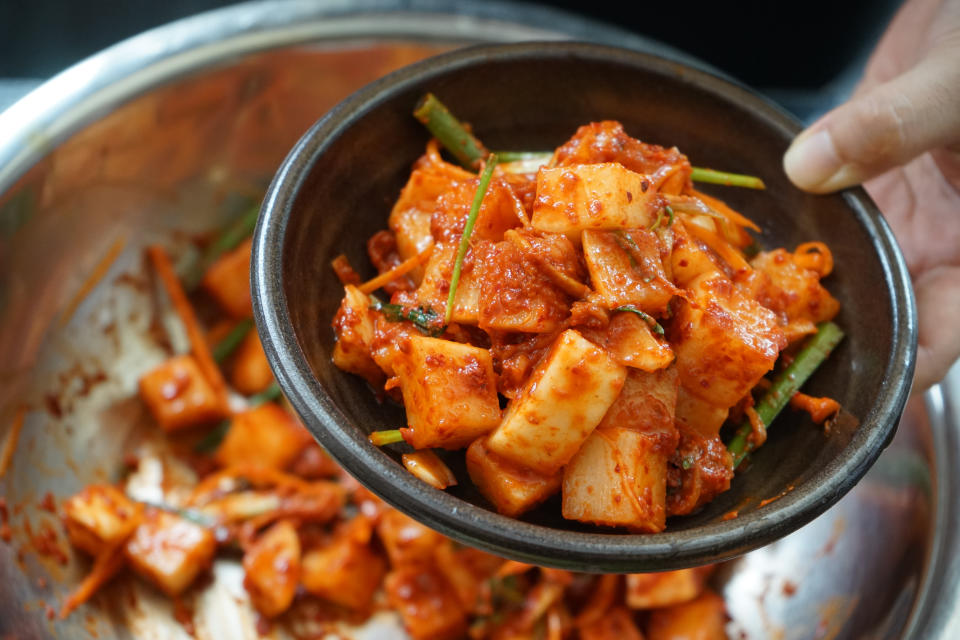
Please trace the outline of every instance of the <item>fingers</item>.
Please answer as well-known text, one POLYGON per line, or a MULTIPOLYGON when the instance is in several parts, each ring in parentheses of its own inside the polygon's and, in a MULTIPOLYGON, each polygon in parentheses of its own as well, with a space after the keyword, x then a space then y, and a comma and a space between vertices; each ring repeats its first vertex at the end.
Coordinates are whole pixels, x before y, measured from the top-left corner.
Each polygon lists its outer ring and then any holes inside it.
POLYGON ((878 43, 864 70, 864 75, 854 94, 863 93, 877 85, 891 80, 910 69, 928 53, 919 43, 929 42, 935 24, 948 25, 958 22, 947 3, 959 4, 956 0, 906 0, 898 10, 878 43))
POLYGON ((913 393, 919 393, 941 380, 960 355, 960 334, 957 330, 957 319, 960 315, 960 267, 940 267, 927 272, 915 280, 914 284, 919 316, 918 358, 913 393))
POLYGON ((796 138, 782 160, 789 178, 800 188, 817 193, 826 193, 857 184, 907 162, 926 151, 960 143, 960 45, 954 43, 935 51, 908 72, 855 97, 845 104, 830 112, 796 138))

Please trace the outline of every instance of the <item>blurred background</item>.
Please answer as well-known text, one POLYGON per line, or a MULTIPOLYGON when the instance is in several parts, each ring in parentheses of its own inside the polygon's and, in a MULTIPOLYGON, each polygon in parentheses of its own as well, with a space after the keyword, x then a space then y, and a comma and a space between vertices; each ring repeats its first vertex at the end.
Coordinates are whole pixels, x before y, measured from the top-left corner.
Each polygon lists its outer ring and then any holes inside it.
MULTIPOLYGON (((848 95, 858 79, 871 49, 901 2, 897 0, 809 0, 789 3, 766 0, 685 0, 681 2, 587 2, 572 0, 543 0, 538 4, 611 25, 629 32, 668 43, 711 64, 773 98, 806 122, 848 95)), ((103 48, 152 27, 233 2, 219 0, 0 0, 0 110, 41 81, 103 48)), ((473 2, 424 0, 355 2, 345 0, 326 4, 342 4, 345 10, 364 5, 375 8, 455 7, 466 11, 486 4, 479 0, 473 2)), ((519 11, 532 3, 515 3, 519 11)))

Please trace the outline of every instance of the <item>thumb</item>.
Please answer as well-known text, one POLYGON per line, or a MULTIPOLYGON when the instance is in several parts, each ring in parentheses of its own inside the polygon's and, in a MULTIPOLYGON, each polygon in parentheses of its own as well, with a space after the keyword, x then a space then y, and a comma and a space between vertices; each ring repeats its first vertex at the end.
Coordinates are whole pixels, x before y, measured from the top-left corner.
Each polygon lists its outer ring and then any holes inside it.
POLYGON ((826 193, 863 182, 896 166, 904 164, 926 151, 960 142, 960 47, 951 46, 932 53, 909 71, 854 98, 828 113, 796 138, 783 158, 784 169, 792 182, 802 189, 817 193, 826 193))

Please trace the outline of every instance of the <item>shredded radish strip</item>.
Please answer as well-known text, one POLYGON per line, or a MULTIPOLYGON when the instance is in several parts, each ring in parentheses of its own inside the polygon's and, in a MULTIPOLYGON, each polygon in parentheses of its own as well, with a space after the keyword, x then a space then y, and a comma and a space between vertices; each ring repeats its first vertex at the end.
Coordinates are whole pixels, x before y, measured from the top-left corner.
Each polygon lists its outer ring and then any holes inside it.
POLYGON ((4 477, 9 469, 18 443, 20 434, 24 424, 27 407, 21 406, 16 413, 12 423, 0 457, 0 480, 4 477))
POLYGON ((204 332, 189 302, 168 255, 162 247, 152 245, 147 251, 151 261, 166 290, 177 313, 186 330, 192 351, 203 374, 212 387, 220 402, 224 412, 229 414, 229 404, 228 387, 214 358, 204 332))
POLYGON ((104 277, 124 249, 126 242, 125 238, 121 236, 115 240, 87 278, 83 282, 80 288, 67 304, 59 319, 59 324, 62 328, 68 323, 81 303, 104 277))
POLYGON ((358 287, 361 292, 365 294, 369 294, 389 283, 405 275, 428 261, 432 254, 434 246, 432 243, 424 250, 389 270, 369 280, 358 287))

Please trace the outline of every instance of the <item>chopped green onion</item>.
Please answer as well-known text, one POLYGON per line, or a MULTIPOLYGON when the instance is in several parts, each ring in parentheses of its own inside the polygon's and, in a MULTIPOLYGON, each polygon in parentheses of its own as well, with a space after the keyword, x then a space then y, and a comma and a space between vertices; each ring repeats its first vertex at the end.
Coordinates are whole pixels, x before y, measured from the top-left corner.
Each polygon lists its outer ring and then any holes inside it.
POLYGON ((638 252, 641 252, 641 250, 632 237, 622 229, 618 229, 613 232, 617 238, 621 240, 631 249, 638 252))
POLYGON ((650 231, 656 231, 660 225, 663 218, 664 209, 660 209, 658 212, 657 217, 655 221, 649 228, 650 231))
POLYGON ((390 430, 375 431, 369 434, 368 439, 374 446, 381 446, 403 442, 405 442, 400 429, 396 429, 390 430))
POLYGON ((502 163, 515 162, 535 161, 548 162, 552 157, 554 152, 548 151, 499 151, 495 152, 502 163))
POLYGON ((669 205, 667 205, 659 211, 656 220, 649 230, 651 231, 655 231, 659 228, 662 221, 664 213, 668 214, 668 220, 665 228, 671 227, 675 218, 675 214, 674 209, 669 205))
POLYGON ((222 255, 236 247, 253 233, 259 214, 259 204, 245 213, 225 229, 221 233, 204 251, 198 260, 191 267, 182 279, 184 286, 188 291, 196 288, 199 284, 207 270, 222 255))
POLYGON ((633 251, 640 253, 640 249, 632 237, 627 234, 621 229, 614 230, 614 238, 619 247, 627 254, 631 267, 635 268, 638 267, 638 263, 633 253, 633 251))
POLYGON ((664 329, 652 316, 638 309, 633 305, 623 305, 612 310, 616 312, 628 312, 636 314, 648 324, 653 332, 659 335, 664 335, 664 329))
POLYGON ((469 239, 476 222, 482 203, 492 177, 493 172, 498 160, 496 154, 490 154, 487 159, 469 213, 460 241, 451 279, 444 319, 444 324, 449 324, 452 316, 455 296, 461 273, 463 261, 469 247, 469 239))
POLYGON ((696 167, 692 167, 691 179, 694 181, 731 186, 736 186, 754 189, 765 189, 765 185, 761 178, 752 176, 719 171, 711 169, 696 167))
MULTIPOLYGON (((834 348, 844 337, 843 332, 834 322, 824 322, 817 326, 818 332, 807 341, 790 364, 775 376, 770 387, 766 390, 755 407, 756 412, 765 427, 771 423, 794 395, 814 372, 828 357, 834 348)), ((728 451, 732 454, 734 470, 738 467, 754 447, 748 436, 752 433, 752 425, 746 418, 743 423, 738 427, 734 436, 727 445, 728 451)))
POLYGON ((520 605, 524 603, 525 597, 519 586, 517 578, 514 574, 502 577, 495 577, 490 579, 489 583, 491 594, 491 598, 497 605, 520 605))
POLYGON ((216 424, 202 439, 195 444, 194 451, 198 453, 209 454, 214 452, 220 445, 228 432, 231 425, 231 420, 225 419, 216 424))
POLYGON ((450 111, 431 93, 427 93, 421 99, 414 111, 413 115, 422 123, 441 144, 451 152, 460 164, 467 168, 472 169, 487 153, 482 143, 468 131, 450 111))
POLYGON ((429 335, 434 337, 443 333, 445 329, 445 325, 438 325, 439 314, 431 307, 421 305, 417 307, 407 310, 407 318, 416 326, 429 335))
POLYGON ((373 310, 382 312, 388 321, 393 322, 401 322, 407 319, 403 307, 399 305, 390 303, 386 303, 382 301, 374 295, 370 295, 371 303, 369 308, 373 310))
POLYGON ((496 153, 501 163, 524 162, 536 162, 542 164, 547 163, 553 156, 553 152, 549 151, 539 152, 541 151, 497 151, 496 153))
POLYGON ((149 501, 139 501, 143 505, 173 514, 200 526, 207 528, 213 528, 217 523, 216 519, 199 510, 187 508, 176 507, 165 503, 149 501))
POLYGON ((538 173, 539 169, 547 165, 552 161, 553 153, 523 152, 495 152, 499 159, 499 165, 504 172, 515 174, 533 174, 538 173), (510 159, 505 159, 503 153, 510 159))
POLYGON ((400 305, 383 302, 375 296, 371 295, 370 309, 382 312, 388 321, 395 322, 410 321, 422 333, 431 337, 439 336, 446 330, 446 326, 440 323, 440 316, 433 308, 422 305, 416 308, 406 309, 400 305))
MULTIPOLYGON (((230 419, 225 419, 215 425, 194 447, 194 451, 201 453, 211 453, 219 447, 228 432, 232 422, 230 419)), ((249 408, 253 408, 277 399, 283 394, 278 383, 274 381, 264 390, 254 395, 250 396, 247 400, 249 408)))
POLYGON ((282 394, 282 391, 278 383, 275 381, 262 391, 256 394, 251 396, 247 399, 248 405, 252 408, 259 406, 268 402, 274 401, 280 398, 282 394))
POLYGON ((221 363, 233 353, 243 340, 253 326, 253 319, 247 318, 242 320, 219 342, 213 347, 212 352, 213 358, 217 363, 221 363))

